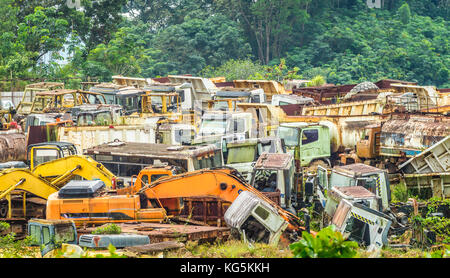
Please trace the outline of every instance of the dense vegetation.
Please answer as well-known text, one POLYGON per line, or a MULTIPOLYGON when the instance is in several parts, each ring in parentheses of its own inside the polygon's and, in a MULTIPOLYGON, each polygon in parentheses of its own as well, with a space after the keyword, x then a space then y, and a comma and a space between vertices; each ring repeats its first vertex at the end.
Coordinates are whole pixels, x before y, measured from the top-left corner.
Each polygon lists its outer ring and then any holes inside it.
POLYGON ((341 84, 388 78, 416 81, 423 85, 434 85, 438 87, 450 87, 449 21, 450 1, 442 0, 384 0, 382 9, 369 9, 365 0, 261 0, 257 1, 239 0, 81 0, 82 9, 74 9, 66 5, 67 0, 1 0, 0 8, 0 80, 42 77, 50 80, 63 79, 85 80, 89 77, 106 81, 114 74, 147 77, 164 76, 168 74, 202 74, 206 76, 225 76, 230 80, 238 78, 265 78, 280 79, 279 75, 270 73, 276 67, 291 77, 311 79, 321 74, 329 83, 341 84))

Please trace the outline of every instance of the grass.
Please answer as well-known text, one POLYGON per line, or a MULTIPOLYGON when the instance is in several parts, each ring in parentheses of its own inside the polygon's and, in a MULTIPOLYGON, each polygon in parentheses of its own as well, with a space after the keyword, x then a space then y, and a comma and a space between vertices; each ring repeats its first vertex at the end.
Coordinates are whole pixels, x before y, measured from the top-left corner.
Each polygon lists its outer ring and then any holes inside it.
POLYGON ((255 244, 251 246, 237 240, 231 240, 224 242, 219 242, 211 244, 204 244, 200 245, 195 242, 188 242, 184 248, 167 253, 167 257, 172 258, 292 258, 293 254, 288 247, 275 246, 264 244, 255 244))

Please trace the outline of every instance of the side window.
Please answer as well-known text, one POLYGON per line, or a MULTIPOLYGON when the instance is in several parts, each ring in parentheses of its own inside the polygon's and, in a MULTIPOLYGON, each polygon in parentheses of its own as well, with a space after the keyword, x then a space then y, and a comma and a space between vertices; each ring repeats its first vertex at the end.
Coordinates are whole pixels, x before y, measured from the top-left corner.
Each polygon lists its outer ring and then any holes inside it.
POLYGON ((152 183, 159 179, 159 178, 169 176, 168 174, 155 174, 151 176, 151 183, 152 183))
POLYGON ((75 232, 73 226, 57 225, 55 227, 55 242, 68 242, 75 241, 75 232))
POLYGON ((260 103, 261 101, 260 100, 260 96, 259 95, 256 95, 252 96, 252 103, 260 103))
POLYGON ((50 231, 48 227, 43 227, 43 244, 45 245, 49 244, 51 240, 50 235, 50 231))
POLYGON ((319 134, 318 129, 308 129, 310 130, 305 130, 303 131, 302 140, 302 145, 304 145, 312 143, 318 141, 319 137, 319 134))
POLYGON ((54 149, 41 149, 35 148, 37 149, 33 149, 33 158, 34 156, 33 166, 35 167, 43 163, 57 159, 60 157, 59 154, 58 150, 54 149))
POLYGON ((39 245, 40 243, 40 227, 35 225, 31 225, 30 228, 31 243, 34 244, 39 245))
POLYGON ((236 119, 234 122, 234 132, 237 133, 241 133, 245 132, 245 120, 243 119, 236 119))
POLYGON ((142 183, 142 186, 145 186, 146 183, 147 185, 149 180, 148 175, 143 175, 141 179, 142 183))

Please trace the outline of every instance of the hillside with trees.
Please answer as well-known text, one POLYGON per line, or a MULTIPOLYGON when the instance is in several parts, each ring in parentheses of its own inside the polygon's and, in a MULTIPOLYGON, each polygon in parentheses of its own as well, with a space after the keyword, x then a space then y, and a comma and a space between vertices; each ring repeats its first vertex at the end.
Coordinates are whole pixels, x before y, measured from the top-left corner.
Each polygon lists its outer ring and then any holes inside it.
POLYGON ((66 6, 66 1, 48 0, 41 1, 1 0, 0 5, 0 77, 4 82, 13 79, 44 78, 48 80, 71 80, 73 86, 86 79, 107 81, 115 74, 140 77, 154 77, 172 74, 188 74, 208 76, 226 76, 228 80, 254 78, 280 79, 287 78, 311 79, 320 75, 329 83, 341 84, 388 78, 415 81, 422 85, 432 85, 442 88, 450 87, 449 18, 450 0, 382 0, 382 8, 369 8, 365 0, 121 0, 98 1, 81 0, 81 10, 66 6))

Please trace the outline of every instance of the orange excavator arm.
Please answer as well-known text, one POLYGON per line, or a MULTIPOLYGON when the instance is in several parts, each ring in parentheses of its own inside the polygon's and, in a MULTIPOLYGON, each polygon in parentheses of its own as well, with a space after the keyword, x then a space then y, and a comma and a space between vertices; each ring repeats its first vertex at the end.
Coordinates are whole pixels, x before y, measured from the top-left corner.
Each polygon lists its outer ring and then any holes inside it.
POLYGON ((218 197, 226 201, 233 202, 239 195, 243 191, 250 191, 274 207, 278 212, 288 223, 288 229, 293 231, 304 230, 303 223, 297 216, 283 209, 267 197, 237 176, 234 169, 217 169, 213 170, 200 170, 169 177, 162 178, 144 187, 139 191, 139 195, 145 195, 147 199, 164 199, 203 196, 207 196, 218 197))

